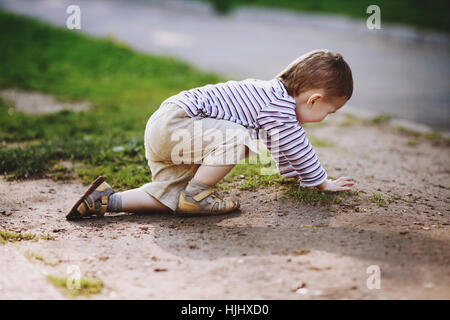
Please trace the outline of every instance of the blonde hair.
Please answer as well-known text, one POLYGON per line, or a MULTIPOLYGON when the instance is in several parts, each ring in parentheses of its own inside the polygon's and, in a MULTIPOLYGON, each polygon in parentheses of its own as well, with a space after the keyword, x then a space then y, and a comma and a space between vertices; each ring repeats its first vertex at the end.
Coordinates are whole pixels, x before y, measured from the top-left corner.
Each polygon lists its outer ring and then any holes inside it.
POLYGON ((353 81, 351 69, 343 58, 341 54, 326 49, 322 49, 309 52, 299 57, 291 63, 280 73, 275 77, 282 81, 290 95, 294 97, 302 92, 313 89, 324 89, 326 98, 337 97, 344 97, 348 99, 352 96, 353 90, 353 81))

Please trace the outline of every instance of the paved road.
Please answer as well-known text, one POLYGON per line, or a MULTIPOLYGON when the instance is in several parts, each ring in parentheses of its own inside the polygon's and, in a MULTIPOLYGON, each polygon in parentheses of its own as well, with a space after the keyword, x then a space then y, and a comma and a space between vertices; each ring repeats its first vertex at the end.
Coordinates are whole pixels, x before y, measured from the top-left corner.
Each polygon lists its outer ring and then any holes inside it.
POLYGON ((219 72, 237 79, 251 77, 265 79, 271 78, 294 58, 307 51, 319 48, 330 48, 342 53, 353 69, 355 84, 355 94, 345 108, 353 111, 358 110, 371 113, 386 113, 404 119, 428 125, 438 129, 450 130, 450 70, 449 66, 450 48, 448 37, 441 37, 439 41, 423 41, 423 38, 434 39, 437 35, 420 33, 402 28, 389 27, 382 30, 368 30, 363 22, 350 21, 344 18, 302 15, 273 10, 240 9, 231 16, 221 17, 214 14, 206 4, 175 1, 130 1, 116 0, 112 1, 60 0, 0 0, 0 6, 15 12, 37 17, 63 27, 67 18, 66 7, 75 3, 81 7, 82 19, 82 31, 94 35, 104 36, 109 34, 139 50, 159 54, 166 54, 181 58, 203 69, 219 72))

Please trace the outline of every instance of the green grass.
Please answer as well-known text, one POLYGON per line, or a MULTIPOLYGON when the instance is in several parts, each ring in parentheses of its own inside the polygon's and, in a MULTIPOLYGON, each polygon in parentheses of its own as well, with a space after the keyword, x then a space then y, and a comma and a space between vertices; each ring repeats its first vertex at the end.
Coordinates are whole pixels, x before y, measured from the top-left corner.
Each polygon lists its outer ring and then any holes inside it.
POLYGON ((418 143, 418 139, 414 137, 410 139, 409 139, 406 144, 408 146, 412 147, 416 147, 418 143))
POLYGON ((54 238, 48 234, 44 235, 39 235, 27 233, 21 233, 11 232, 4 230, 0 230, 0 243, 4 244, 8 242, 29 241, 31 240, 34 241, 41 239, 46 240, 51 240, 54 238))
POLYGON ((255 190, 260 187, 279 185, 289 183, 293 179, 286 179, 279 174, 274 161, 270 156, 269 152, 263 145, 259 146, 261 154, 258 156, 254 156, 241 160, 240 163, 235 166, 215 187, 218 189, 226 190, 233 187, 243 190, 255 190))
POLYGON ((392 117, 390 115, 384 114, 380 114, 382 115, 378 115, 370 119, 371 123, 376 124, 381 124, 388 123, 391 119, 392 117))
POLYGON ((442 136, 442 134, 438 132, 420 132, 398 125, 394 127, 394 131, 410 138, 410 139, 407 143, 408 146, 415 146, 421 141, 427 141, 434 145, 450 146, 450 138, 442 136))
POLYGON ((277 170, 272 159, 270 162, 268 150, 261 148, 261 154, 260 158, 252 157, 242 160, 240 164, 236 165, 228 175, 215 187, 222 190, 226 190, 233 187, 243 190, 256 190, 261 187, 273 186, 278 187, 281 192, 286 196, 293 199, 298 204, 318 205, 329 206, 342 203, 346 198, 358 196, 355 191, 335 193, 319 191, 317 188, 299 187, 298 183, 293 179, 284 178, 279 173, 275 173, 271 170, 277 170), (262 174, 266 172, 271 174, 262 174))
POLYGON ((383 195, 382 194, 377 192, 373 192, 372 194, 372 198, 371 200, 378 205, 382 207, 387 207, 388 205, 388 204, 385 199, 383 195))
POLYGON ((334 142, 324 139, 318 138, 313 135, 309 134, 311 135, 308 135, 308 139, 313 146, 314 147, 333 147, 335 146, 334 142))
POLYGON ((346 127, 350 126, 357 125, 365 124, 366 121, 364 119, 360 118, 348 113, 345 113, 344 116, 344 120, 340 122, 340 125, 346 127))
MULTIPOLYGON (((287 184, 286 189, 286 193, 295 200, 296 204, 306 204, 315 206, 318 205, 328 206, 330 209, 334 205, 340 204, 348 197, 354 197, 358 193, 350 191, 336 193, 334 192, 328 192, 320 191, 314 188, 300 187, 294 184, 287 184)), ((333 209, 330 210, 333 211, 333 209)))
MULTIPOLYGON (((161 57, 137 53, 109 39, 92 38, 73 31, 59 29, 38 21, 0 11, 0 88, 15 88, 28 91, 37 91, 51 94, 62 100, 75 101, 80 100, 89 101, 93 106, 91 110, 78 113, 67 111, 44 115, 30 115, 14 111, 12 107, 0 100, 0 140, 7 146, 0 146, 0 172, 8 174, 13 179, 19 178, 40 177, 50 173, 60 160, 79 161, 83 163, 77 171, 83 181, 89 182, 98 174, 104 174, 114 187, 134 187, 152 179, 144 156, 143 137, 146 123, 149 117, 164 99, 182 90, 224 80, 217 75, 200 71, 184 63, 169 57, 161 57), (20 142, 21 147, 8 147, 20 142)), ((54 176, 61 177, 61 173, 56 172, 54 176)))
POLYGON ((49 176, 54 180, 68 180, 73 178, 73 176, 71 170, 71 169, 62 164, 58 163, 54 165, 54 166, 50 168, 49 172, 49 176))
POLYGON ((448 19, 448 13, 450 10, 450 3, 446 0, 431 0, 427 1, 411 0, 379 0, 375 2, 367 0, 342 0, 340 1, 332 0, 249 0, 203 0, 211 3, 218 13, 226 13, 241 5, 248 5, 280 8, 290 10, 344 15, 365 20, 370 16, 366 12, 368 6, 374 4, 379 5, 381 13, 382 28, 384 22, 396 23, 400 23, 427 29, 437 30, 446 32, 450 32, 450 19, 448 19))
POLYGON ((358 125, 378 125, 385 124, 389 123, 392 118, 393 117, 387 114, 382 114, 375 116, 371 118, 361 118, 347 113, 346 115, 345 113, 344 119, 340 124, 340 125, 345 127, 349 126, 358 125))
POLYGON ((89 298, 91 295, 100 293, 103 287, 103 282, 99 280, 95 279, 91 279, 81 278, 79 281, 80 288, 78 289, 74 287, 75 283, 72 283, 73 288, 67 284, 67 278, 61 278, 51 275, 47 275, 47 281, 57 288, 62 294, 68 298, 72 299, 83 298, 89 298))

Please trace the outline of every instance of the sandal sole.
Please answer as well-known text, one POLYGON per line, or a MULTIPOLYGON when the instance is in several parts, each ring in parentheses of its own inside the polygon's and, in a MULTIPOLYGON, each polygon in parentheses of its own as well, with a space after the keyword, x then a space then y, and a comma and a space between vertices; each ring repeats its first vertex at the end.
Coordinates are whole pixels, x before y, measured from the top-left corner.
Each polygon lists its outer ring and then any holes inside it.
POLYGON ((89 194, 97 188, 101 183, 105 181, 105 178, 102 176, 98 176, 90 186, 85 193, 75 204, 66 216, 67 221, 68 220, 79 220, 83 219, 83 217, 79 215, 77 209, 80 204, 87 198, 89 194))

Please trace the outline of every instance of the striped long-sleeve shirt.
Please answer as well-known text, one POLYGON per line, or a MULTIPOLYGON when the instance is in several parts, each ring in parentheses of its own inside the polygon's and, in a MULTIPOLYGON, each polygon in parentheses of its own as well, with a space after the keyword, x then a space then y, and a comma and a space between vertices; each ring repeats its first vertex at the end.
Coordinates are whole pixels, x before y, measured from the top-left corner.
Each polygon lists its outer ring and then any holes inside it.
POLYGON ((296 103, 294 98, 289 95, 282 82, 277 79, 266 81, 254 79, 248 79, 241 81, 230 81, 213 85, 208 85, 181 92, 169 98, 164 102, 172 102, 182 106, 190 117, 202 116, 232 121, 250 129, 256 130, 258 137, 263 140, 276 163, 280 174, 285 177, 300 177, 300 184, 306 186, 317 186, 326 180, 327 176, 306 136, 305 132, 298 122, 295 111, 296 103))

